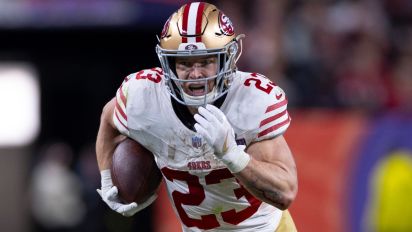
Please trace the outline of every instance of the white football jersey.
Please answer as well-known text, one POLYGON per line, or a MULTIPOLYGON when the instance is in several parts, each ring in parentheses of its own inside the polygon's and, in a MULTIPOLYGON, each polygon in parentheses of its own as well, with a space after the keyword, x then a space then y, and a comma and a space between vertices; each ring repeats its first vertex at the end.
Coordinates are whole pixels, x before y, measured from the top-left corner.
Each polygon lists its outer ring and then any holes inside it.
MULTIPOLYGON (((113 119, 118 130, 137 141, 153 153, 157 164, 163 175, 166 183, 169 197, 176 213, 179 217, 182 224, 183 231, 268 231, 273 232, 278 226, 282 211, 253 197, 230 172, 221 161, 217 160, 213 153, 213 149, 201 136, 184 125, 174 111, 171 99, 164 81, 162 70, 158 68, 144 70, 130 75, 124 80, 116 95, 117 101, 113 119)), ((237 143, 247 145, 254 142, 275 137, 284 133, 289 126, 290 118, 287 109, 287 100, 284 91, 262 75, 255 73, 248 73, 237 71, 226 98, 220 108, 226 115, 235 132, 237 143)))

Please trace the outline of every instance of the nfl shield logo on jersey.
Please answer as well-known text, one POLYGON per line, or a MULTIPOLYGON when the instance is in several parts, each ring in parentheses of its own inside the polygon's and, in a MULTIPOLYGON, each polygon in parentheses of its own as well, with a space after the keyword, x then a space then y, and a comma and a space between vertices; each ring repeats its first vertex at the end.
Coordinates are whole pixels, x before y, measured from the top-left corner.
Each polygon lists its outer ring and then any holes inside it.
POLYGON ((246 145, 246 140, 243 138, 238 138, 238 136, 239 135, 235 134, 235 140, 238 146, 239 145, 246 145))
POLYGON ((198 135, 196 135, 192 137, 192 146, 195 148, 200 148, 202 145, 202 137, 198 135))

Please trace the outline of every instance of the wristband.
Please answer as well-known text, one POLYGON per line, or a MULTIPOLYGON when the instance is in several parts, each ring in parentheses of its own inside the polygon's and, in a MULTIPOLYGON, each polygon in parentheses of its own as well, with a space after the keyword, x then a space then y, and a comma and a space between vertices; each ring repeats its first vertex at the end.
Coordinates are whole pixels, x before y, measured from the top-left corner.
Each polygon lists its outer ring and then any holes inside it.
POLYGON ((105 169, 100 172, 101 176, 101 187, 103 191, 110 189, 113 185, 110 169, 105 169))
POLYGON ((245 147, 246 146, 235 146, 232 150, 228 152, 223 156, 221 158, 222 161, 232 173, 237 173, 241 171, 246 167, 250 160, 251 159, 249 154, 248 154, 244 151, 245 147))

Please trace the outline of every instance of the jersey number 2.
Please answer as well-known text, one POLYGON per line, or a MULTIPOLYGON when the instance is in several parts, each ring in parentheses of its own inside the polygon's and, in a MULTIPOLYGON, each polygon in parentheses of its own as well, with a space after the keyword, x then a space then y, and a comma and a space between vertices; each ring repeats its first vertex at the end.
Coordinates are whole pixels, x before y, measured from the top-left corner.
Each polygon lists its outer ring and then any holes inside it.
POLYGON ((262 81, 259 79, 254 77, 256 77, 260 76, 266 79, 263 75, 256 73, 252 73, 251 76, 253 76, 253 77, 246 79, 244 83, 245 86, 250 86, 252 82, 255 82, 255 87, 260 90, 268 94, 270 94, 270 93, 276 85, 272 82, 270 81, 264 86, 262 85, 262 81))
MULTIPOLYGON (((204 189, 200 183, 198 177, 187 172, 186 171, 174 170, 165 167, 160 170, 169 181, 177 180, 184 181, 188 184, 189 192, 187 193, 183 193, 176 191, 172 191, 172 197, 176 208, 182 222, 188 227, 195 227, 206 230, 216 228, 220 226, 215 214, 202 215, 200 219, 190 218, 183 208, 183 205, 199 206, 205 198, 205 193, 204 189)), ((239 199, 244 196, 250 204, 250 206, 238 212, 233 209, 227 211, 221 212, 221 216, 226 223, 236 225, 253 215, 258 209, 261 204, 261 202, 250 194, 244 187, 240 185, 240 188, 234 189, 234 194, 238 200, 239 199)), ((221 180, 225 179, 234 178, 228 169, 212 170, 205 178, 206 185, 218 184, 221 180)))

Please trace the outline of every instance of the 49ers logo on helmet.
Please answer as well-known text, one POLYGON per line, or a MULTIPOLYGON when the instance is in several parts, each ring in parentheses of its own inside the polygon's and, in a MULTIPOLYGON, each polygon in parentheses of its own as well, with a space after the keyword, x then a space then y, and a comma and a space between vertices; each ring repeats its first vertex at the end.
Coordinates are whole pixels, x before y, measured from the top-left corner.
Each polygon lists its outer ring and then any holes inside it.
POLYGON ((185 46, 185 50, 196 50, 199 48, 194 44, 190 44, 185 46))
POLYGON ((219 13, 219 25, 221 32, 225 35, 230 36, 234 34, 234 29, 233 25, 231 21, 224 13, 220 12, 219 13))
POLYGON ((171 17, 172 16, 170 16, 164 25, 161 33, 161 38, 163 38, 167 36, 167 31, 168 33, 171 17))

